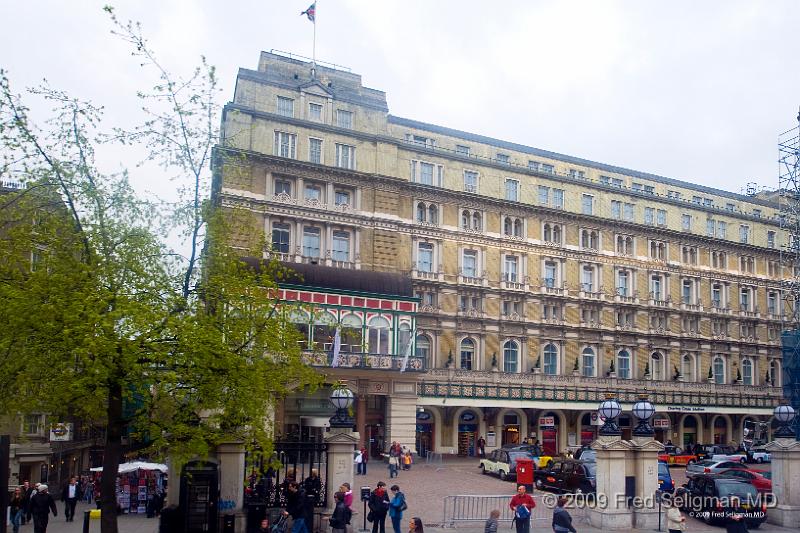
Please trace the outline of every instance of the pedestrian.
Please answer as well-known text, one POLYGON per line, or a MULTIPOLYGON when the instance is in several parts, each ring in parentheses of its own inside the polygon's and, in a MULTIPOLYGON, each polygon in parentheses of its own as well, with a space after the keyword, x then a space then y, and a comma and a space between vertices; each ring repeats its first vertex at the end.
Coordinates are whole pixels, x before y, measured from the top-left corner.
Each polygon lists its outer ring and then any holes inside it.
POLYGON ((75 477, 72 477, 62 491, 62 500, 65 504, 65 516, 66 522, 70 522, 74 520, 75 509, 79 494, 79 489, 75 477))
POLYGON ((291 481, 287 484, 286 503, 287 507, 283 514, 291 516, 293 520, 291 533, 310 533, 305 521, 307 516, 306 508, 307 504, 307 499, 303 488, 295 481, 291 481))
POLYGON ((484 533, 497 533, 499 521, 500 511, 497 509, 491 511, 490 515, 485 524, 484 533))
POLYGON ((576 533, 576 531, 572 524, 572 520, 570 515, 564 507, 566 503, 566 498, 560 497, 557 501, 557 505, 553 512, 552 525, 554 533, 576 533))
POLYGON ((372 533, 385 533, 385 520, 389 507, 390 501, 385 489, 386 485, 383 481, 377 483, 376 489, 370 495, 368 506, 370 510, 368 517, 372 516, 372 533))
POLYGON ((269 519, 265 518, 261 520, 259 528, 256 533, 271 533, 270 527, 269 524, 269 519))
POLYGON ((406 470, 410 470, 413 462, 413 459, 410 450, 406 450, 405 454, 404 454, 402 459, 403 463, 403 469, 406 470))
POLYGON ((13 527, 13 533, 19 533, 20 523, 22 516, 22 507, 23 495, 21 487, 15 488, 9 504, 11 523, 13 527))
POLYGON ((398 473, 398 457, 393 455, 389 457, 388 463, 389 477, 392 478, 397 477, 398 473))
POLYGON ((410 521, 409 526, 409 533, 424 533, 424 530, 421 518, 417 517, 413 517, 410 521))
POLYGON ((20 520, 20 524, 23 525, 30 521, 29 510, 30 500, 32 496, 33 488, 28 480, 25 480, 23 484, 22 493, 21 509, 22 513, 20 520))
POLYGON ((479 456, 481 458, 485 458, 485 450, 486 442, 483 436, 480 436, 478 439, 477 444, 479 456))
POLYGON ((361 466, 361 474, 366 476, 367 472, 367 467, 369 456, 366 448, 362 446, 361 451, 361 455, 362 459, 361 466))
POLYGON ((509 506, 514 513, 513 520, 516 526, 517 533, 529 533, 530 529, 530 519, 532 512, 536 505, 532 497, 526 493, 526 489, 525 485, 519 485, 517 489, 517 493, 510 501, 509 506))
POLYGON ((347 526, 350 522, 352 514, 351 510, 347 507, 344 501, 344 493, 340 491, 334 494, 335 508, 329 521, 329 524, 332 529, 332 533, 346 533, 347 529, 347 526))
POLYGON ((49 493, 47 484, 39 484, 36 494, 33 495, 30 502, 29 511, 33 519, 34 527, 34 533, 46 533, 49 519, 49 513, 52 512, 53 516, 57 517, 57 510, 55 501, 49 493))
POLYGON ((354 463, 356 466, 356 475, 361 475, 362 470, 363 458, 362 452, 358 449, 355 453, 354 459, 354 463))
POLYGON ((739 513, 735 513, 728 516, 725 523, 726 529, 726 533, 748 533, 749 529, 743 516, 739 513))
POLYGON ((92 503, 92 498, 94 490, 94 484, 92 480, 88 480, 85 486, 84 492, 83 494, 85 503, 90 504, 92 503))
POLYGON ((313 501, 313 505, 317 506, 319 503, 321 495, 322 486, 318 471, 316 468, 312 468, 309 477, 305 479, 304 486, 306 496, 313 501))
POLYGON ((680 533, 686 529, 686 520, 675 501, 671 498, 666 498, 666 497, 661 500, 667 505, 667 513, 666 511, 668 533, 680 533))
POLYGON ((394 533, 401 533, 401 524, 403 511, 407 510, 407 505, 404 494, 400 491, 399 486, 395 484, 390 488, 392 496, 389 506, 389 515, 391 519, 394 531, 394 533))

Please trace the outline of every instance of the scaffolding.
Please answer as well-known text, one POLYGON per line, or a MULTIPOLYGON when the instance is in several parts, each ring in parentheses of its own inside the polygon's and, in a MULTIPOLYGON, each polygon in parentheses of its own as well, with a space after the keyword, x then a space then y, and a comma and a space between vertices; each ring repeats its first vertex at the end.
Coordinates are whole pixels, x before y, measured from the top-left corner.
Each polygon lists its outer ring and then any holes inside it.
MULTIPOLYGON (((780 218, 781 226, 788 238, 786 243, 781 247, 781 262, 785 270, 782 282, 788 317, 782 336, 782 378, 784 397, 789 401, 796 411, 800 411, 800 253, 800 112, 797 117, 798 125, 780 135, 778 140, 779 156, 779 188, 780 218)), ((800 424, 795 425, 796 436, 800 441, 800 424)))

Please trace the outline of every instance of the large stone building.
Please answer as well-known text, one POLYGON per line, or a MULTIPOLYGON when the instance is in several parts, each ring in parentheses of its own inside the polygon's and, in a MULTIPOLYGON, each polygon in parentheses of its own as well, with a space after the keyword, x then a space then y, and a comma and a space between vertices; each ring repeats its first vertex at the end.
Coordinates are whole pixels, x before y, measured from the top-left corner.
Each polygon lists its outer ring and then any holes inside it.
MULTIPOLYGON (((225 106, 220 155, 246 155, 219 164, 214 191, 219 203, 244 207, 252 212, 252 232, 265 232, 275 254, 284 262, 324 267, 357 284, 333 291, 358 291, 357 282, 368 270, 409 277, 418 303, 403 320, 380 313, 383 305, 394 314, 406 294, 394 294, 396 302, 324 300, 335 320, 359 334, 343 350, 355 355, 355 363, 325 370, 329 375, 347 379, 357 394, 357 430, 377 451, 387 440, 448 453, 474 454, 477 436, 485 436, 490 447, 534 437, 551 453, 594 440, 597 423, 594 410, 605 391, 615 391, 627 410, 639 393, 647 392, 657 407, 657 438, 662 441, 706 443, 739 441, 752 425, 767 421, 780 396, 781 367, 780 330, 787 312, 780 289, 780 247, 786 243, 777 221, 777 204, 759 197, 737 194, 390 115, 384 92, 364 87, 359 75, 262 51, 257 70, 240 69, 233 101, 225 106), (413 368, 398 371, 411 335, 414 331, 413 368), (378 355, 392 362, 372 365, 378 355)), ((279 416, 279 431, 297 430, 304 416, 315 425, 328 411, 323 394, 315 404, 310 398, 289 398, 279 416)), ((308 337, 309 362, 329 366, 330 343, 315 337, 316 317, 297 318, 308 337)), ((626 413, 620 423, 627 433, 633 422, 626 413)))

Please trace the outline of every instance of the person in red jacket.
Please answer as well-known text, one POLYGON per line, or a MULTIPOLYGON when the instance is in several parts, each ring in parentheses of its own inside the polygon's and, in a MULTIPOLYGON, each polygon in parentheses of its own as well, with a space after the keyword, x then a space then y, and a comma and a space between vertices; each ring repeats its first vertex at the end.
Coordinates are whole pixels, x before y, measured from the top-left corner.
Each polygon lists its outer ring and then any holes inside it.
POLYGON ((519 485, 517 489, 517 493, 511 500, 509 506, 514 513, 514 521, 517 533, 529 533, 530 529, 530 520, 532 512, 536 505, 532 496, 526 492, 526 485, 519 485))

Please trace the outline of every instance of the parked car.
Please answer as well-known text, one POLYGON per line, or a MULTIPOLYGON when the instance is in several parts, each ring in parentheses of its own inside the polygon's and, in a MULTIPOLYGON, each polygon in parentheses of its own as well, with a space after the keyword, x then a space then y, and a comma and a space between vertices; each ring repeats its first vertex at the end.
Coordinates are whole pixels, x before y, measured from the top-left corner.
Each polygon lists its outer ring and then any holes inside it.
POLYGON ((522 444, 517 444, 515 445, 507 445, 502 447, 502 449, 510 451, 517 450, 521 450, 530 453, 534 458, 534 465, 538 468, 543 468, 552 464, 553 458, 552 456, 540 454, 540 448, 534 445, 522 444))
POLYGON ((720 476, 727 476, 746 481, 754 486, 760 494, 771 493, 772 489, 771 472, 756 470, 744 469, 738 468, 740 469, 734 469, 724 470, 719 473, 720 476))
POLYGON ((677 446, 667 445, 665 448, 664 452, 658 455, 659 461, 665 461, 669 466, 676 465, 685 465, 697 463, 697 457, 693 454, 685 453, 683 449, 677 446))
POLYGON ((738 461, 742 463, 746 462, 747 458, 747 454, 743 451, 737 451, 733 446, 713 445, 708 451, 710 459, 720 461, 738 461))
POLYGON ((698 461, 706 460, 711 458, 709 451, 711 445, 696 444, 692 446, 692 453, 696 456, 698 461))
POLYGON ((717 473, 723 470, 734 469, 743 469, 747 467, 739 461, 717 461, 710 459, 704 461, 700 461, 696 463, 687 465, 686 474, 688 476, 699 474, 717 473))
POLYGON ((585 462, 596 462, 596 451, 588 447, 583 447, 575 453, 574 459, 579 459, 585 462))
POLYGON ((572 459, 555 459, 549 468, 538 469, 534 471, 534 484, 538 490, 549 490, 559 493, 594 493, 596 488, 596 463, 572 459))
POLYGON ((713 524, 723 522, 725 518, 734 513, 742 514, 749 528, 756 529, 766 520, 766 501, 759 494, 755 487, 743 481, 726 476, 721 476, 714 474, 699 474, 690 478, 685 486, 676 491, 676 500, 684 510, 692 512, 696 518, 701 518, 709 524, 713 524))
POLYGON ((675 488, 673 480, 670 473, 668 463, 659 460, 658 467, 658 491, 664 492, 673 493, 675 488))
POLYGON ((747 454, 748 462, 762 463, 767 462, 771 462, 771 454, 762 447, 755 447, 748 451, 747 454))
POLYGON ((489 453, 488 456, 480 461, 479 468, 482 474, 497 474, 501 480, 516 479, 516 463, 519 458, 525 458, 533 460, 534 456, 528 452, 520 449, 497 449, 489 453))

